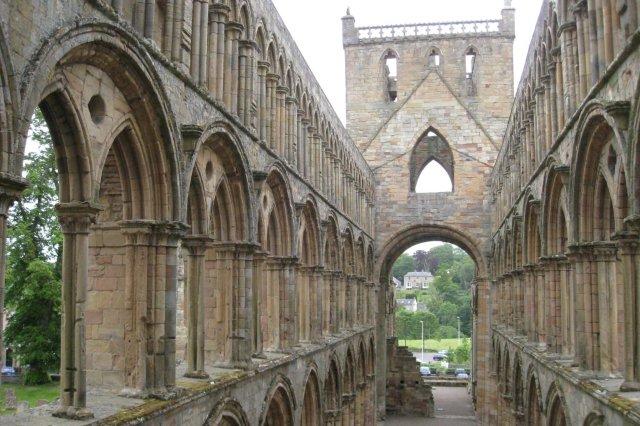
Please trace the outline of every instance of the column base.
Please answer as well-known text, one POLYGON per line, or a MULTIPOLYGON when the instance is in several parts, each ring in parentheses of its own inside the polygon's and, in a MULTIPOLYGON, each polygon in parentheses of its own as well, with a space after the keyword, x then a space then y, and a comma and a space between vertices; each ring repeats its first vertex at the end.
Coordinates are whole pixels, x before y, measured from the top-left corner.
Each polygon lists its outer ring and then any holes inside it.
POLYGON ((634 381, 629 381, 625 380, 621 385, 620 387, 620 391, 623 392, 631 392, 640 391, 640 382, 634 381))
POLYGON ((204 371, 198 370, 199 371, 194 371, 186 372, 183 376, 187 378, 200 379, 207 379, 211 376, 204 371))
POLYGON ((77 408, 73 406, 66 407, 62 406, 55 410, 52 414, 53 417, 68 419, 73 420, 85 420, 89 419, 94 418, 94 414, 86 407, 81 408, 77 408))

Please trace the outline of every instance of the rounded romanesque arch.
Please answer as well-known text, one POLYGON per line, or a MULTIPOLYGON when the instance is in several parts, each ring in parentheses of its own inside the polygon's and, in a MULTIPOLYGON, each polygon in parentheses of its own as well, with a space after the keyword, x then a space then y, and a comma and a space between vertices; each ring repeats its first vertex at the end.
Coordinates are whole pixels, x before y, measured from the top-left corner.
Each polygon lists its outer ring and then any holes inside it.
POLYGON ((322 333, 322 306, 317 305, 322 299, 321 289, 317 284, 319 280, 318 268, 320 264, 320 235, 317 209, 314 199, 310 198, 299 206, 299 224, 297 232, 297 250, 299 261, 297 280, 297 308, 299 337, 301 341, 308 342, 314 339, 318 339, 322 333))
POLYGON ((525 403, 524 399, 525 393, 523 371, 522 363, 519 354, 516 354, 513 371, 513 408, 515 411, 515 415, 518 420, 522 421, 524 417, 524 413, 525 403))
POLYGON ((380 260, 376 266, 376 276, 381 280, 390 273, 392 265, 396 258, 408 248, 421 242, 438 240, 451 243, 457 245, 468 253, 476 263, 478 276, 486 276, 486 262, 482 252, 481 245, 471 237, 458 229, 446 225, 438 224, 420 224, 410 226, 403 229, 391 237, 382 245, 378 252, 377 257, 380 260))
POLYGON ((206 426, 249 426, 250 424, 240 403, 232 398, 226 398, 219 402, 209 415, 205 423, 206 426))
POLYGON ((583 423, 583 426, 602 426, 606 425, 604 416, 600 411, 596 410, 591 412, 590 412, 585 419, 583 423))
POLYGON ((547 394, 546 404, 545 405, 547 410, 546 415, 548 426, 564 426, 572 424, 569 419, 564 396, 560 387, 557 383, 553 383, 550 388, 547 394))
MULTIPOLYGON (((67 179, 74 188, 70 195, 61 188, 61 202, 76 199, 88 200, 98 192, 98 177, 107 152, 86 151, 93 147, 82 148, 82 144, 89 143, 85 139, 98 137, 91 127, 100 127, 101 135, 119 124, 118 113, 114 108, 115 97, 111 99, 107 89, 114 87, 131 112, 131 120, 139 130, 139 134, 148 144, 147 163, 153 165, 152 170, 168 182, 164 185, 159 184, 155 188, 167 188, 156 192, 163 198, 157 207, 160 215, 166 220, 177 219, 180 213, 181 187, 179 180, 177 128, 166 97, 156 72, 148 57, 131 35, 107 23, 82 22, 71 30, 46 40, 34 60, 36 69, 23 84, 25 94, 19 113, 17 134, 26 136, 31 116, 36 106, 40 105, 54 137, 61 141, 61 147, 58 153, 66 159, 64 167, 60 168, 61 179, 67 179), (70 78, 64 74, 73 71, 88 74, 90 67, 111 80, 109 84, 97 85, 95 80, 70 78), (96 99, 95 106, 102 104, 95 95, 102 97, 106 109, 101 113, 97 106, 92 114, 89 107, 90 101, 96 99), (78 93, 85 95, 82 101, 74 100, 75 106, 69 102, 78 93), (83 158, 81 154, 84 148, 87 164, 77 163, 76 158, 83 158), (50 80, 37 77, 43 75, 53 76, 50 80)), ((22 140, 16 151, 16 161, 12 162, 13 172, 19 176, 22 166, 22 152, 26 141, 22 140)))
POLYGON ((350 345, 347 350, 344 362, 342 388, 343 395, 342 397, 343 401, 342 408, 342 424, 352 424, 356 417, 355 397, 356 395, 356 366, 352 349, 350 345))
POLYGON ((262 182, 258 199, 258 240, 261 247, 260 261, 257 267, 257 276, 260 281, 257 287, 259 291, 259 325, 263 348, 267 350, 283 349, 293 342, 295 334, 296 291, 292 275, 295 265, 295 259, 292 255, 293 233, 293 210, 290 190, 286 176, 278 167, 274 167, 262 182))
POLYGON ((569 169, 553 160, 548 162, 546 176, 542 194, 544 194, 542 209, 543 236, 542 243, 547 260, 553 272, 549 277, 549 293, 545 300, 549 311, 546 316, 547 338, 547 344, 550 350, 566 354, 571 353, 573 346, 574 321, 573 310, 574 290, 571 284, 571 274, 567 257, 569 246, 569 230, 571 226, 571 219, 566 186, 569 179, 569 169))
POLYGON ((260 425, 265 426, 294 426, 294 414, 296 407, 294 395, 290 382, 282 376, 277 376, 266 397, 263 411, 261 418, 260 425))
POLYGON ((222 362, 229 363, 236 361, 232 359, 234 316, 240 306, 234 306, 235 293, 239 290, 234 286, 233 276, 239 273, 233 260, 237 252, 244 252, 246 242, 252 235, 250 184, 248 180, 244 161, 233 136, 220 126, 214 125, 202 132, 197 129, 191 129, 184 135, 187 140, 196 137, 189 188, 186 214, 189 231, 183 242, 185 250, 186 291, 183 312, 187 312, 187 340, 185 357, 187 361, 187 376, 198 378, 205 377, 204 366, 222 362))
POLYGON ((526 421, 528 426, 543 426, 543 411, 540 387, 537 377, 531 366, 530 368, 527 384, 527 390, 526 421))
POLYGON ((323 421, 324 417, 322 409, 322 400, 321 396, 320 385, 315 367, 311 367, 306 377, 300 422, 300 426, 317 426, 324 425, 323 421))
MULTIPOLYGON (((177 244, 185 225, 179 222, 183 215, 176 126, 158 77, 148 57, 137 42, 121 30, 106 24, 79 22, 71 30, 59 32, 44 42, 32 59, 33 68, 22 83, 23 96, 17 116, 15 137, 26 134, 35 107, 41 108, 52 136, 58 171, 60 204, 56 207, 63 233, 62 273, 63 283, 62 302, 65 319, 62 327, 61 396, 60 415, 76 418, 86 418, 86 384, 102 386, 134 395, 145 395, 152 389, 159 392, 175 384, 175 300, 164 288, 175 288, 177 244)), ((15 142, 8 165, 10 173, 21 174, 25 142, 23 138, 15 142)))
POLYGON ((626 142, 619 115, 613 116, 607 112, 608 106, 596 101, 591 101, 581 115, 578 123, 577 142, 574 147, 572 162, 573 178, 571 182, 573 215, 576 219, 572 230, 575 243, 572 251, 578 262, 588 262, 593 258, 607 267, 595 269, 593 274, 584 276, 587 297, 578 300, 577 309, 584 312, 584 321, 593 325, 589 328, 579 324, 579 333, 576 339, 581 344, 577 349, 583 367, 599 371, 623 374, 626 380, 622 387, 638 388, 640 375, 632 348, 636 347, 637 338, 633 319, 637 314, 637 306, 625 303, 625 299, 634 297, 637 278, 625 272, 621 254, 628 250, 628 244, 637 244, 637 239, 625 237, 628 230, 625 220, 629 214, 629 201, 626 142))
POLYGON ((339 361, 336 353, 334 351, 330 357, 328 372, 324 382, 324 394, 325 420, 331 425, 337 425, 341 424, 340 411, 342 404, 342 385, 343 385, 339 361))

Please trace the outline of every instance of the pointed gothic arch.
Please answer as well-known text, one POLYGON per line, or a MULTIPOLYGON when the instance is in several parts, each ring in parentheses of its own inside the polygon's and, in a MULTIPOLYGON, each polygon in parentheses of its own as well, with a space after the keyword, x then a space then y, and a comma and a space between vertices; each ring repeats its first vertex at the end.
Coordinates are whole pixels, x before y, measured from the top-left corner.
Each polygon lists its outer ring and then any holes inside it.
POLYGON ((441 167, 446 173, 451 183, 451 192, 454 192, 454 160, 453 153, 446 139, 433 127, 429 127, 418 139, 411 152, 409 160, 409 173, 410 179, 409 186, 410 192, 417 192, 416 188, 422 174, 429 165, 433 162, 441 167))

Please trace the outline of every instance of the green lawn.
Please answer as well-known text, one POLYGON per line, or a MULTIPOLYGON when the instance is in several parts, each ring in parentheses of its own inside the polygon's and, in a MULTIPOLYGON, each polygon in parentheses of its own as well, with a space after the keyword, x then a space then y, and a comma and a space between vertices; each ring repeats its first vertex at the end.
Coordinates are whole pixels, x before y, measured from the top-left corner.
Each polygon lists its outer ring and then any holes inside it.
POLYGON ((59 382, 52 382, 48 384, 36 386, 25 386, 20 384, 6 383, 2 383, 0 386, 0 414, 6 414, 7 412, 4 408, 4 402, 7 389, 11 388, 14 389, 16 395, 17 401, 28 401, 31 407, 35 407, 38 400, 44 400, 51 401, 58 397, 59 393, 59 382))
MULTIPOLYGON (((429 339, 425 339, 425 351, 434 351, 436 352, 442 350, 454 350, 461 344, 456 337, 452 339, 443 339, 439 340, 429 339)), ((421 348, 421 340, 406 340, 406 345, 404 339, 398 339, 398 344, 402 346, 408 346, 410 349, 419 351, 421 348)), ((461 339, 460 342, 464 341, 464 339, 461 339)))

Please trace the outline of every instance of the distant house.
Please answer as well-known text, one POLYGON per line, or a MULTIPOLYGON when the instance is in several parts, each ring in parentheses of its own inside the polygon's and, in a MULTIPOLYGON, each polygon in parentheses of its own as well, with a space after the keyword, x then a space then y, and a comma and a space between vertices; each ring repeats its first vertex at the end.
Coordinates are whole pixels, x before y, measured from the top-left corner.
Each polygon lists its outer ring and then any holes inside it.
POLYGON ((426 271, 408 272, 404 277, 404 289, 428 289, 430 284, 433 282, 434 278, 430 272, 426 271))
POLYGON ((418 304, 416 299, 411 298, 409 299, 396 299, 396 303, 398 307, 402 307, 411 312, 416 312, 418 307, 418 304))
POLYGON ((396 278, 394 277, 392 277, 392 281, 396 289, 401 289, 402 287, 402 282, 396 278))

